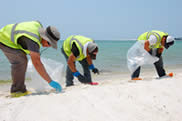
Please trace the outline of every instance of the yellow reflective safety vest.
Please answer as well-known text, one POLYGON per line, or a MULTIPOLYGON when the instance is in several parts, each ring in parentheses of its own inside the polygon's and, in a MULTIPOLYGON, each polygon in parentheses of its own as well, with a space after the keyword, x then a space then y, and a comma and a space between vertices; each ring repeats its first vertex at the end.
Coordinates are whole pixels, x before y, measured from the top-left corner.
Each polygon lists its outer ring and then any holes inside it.
POLYGON ((169 34, 161 31, 155 30, 151 30, 153 31, 146 32, 140 35, 137 40, 148 40, 150 36, 151 35, 152 35, 156 36, 157 40, 157 41, 154 45, 150 45, 150 48, 162 48, 161 41, 163 37, 163 36, 167 36, 169 34))
POLYGON ((69 37, 64 41, 63 45, 63 49, 67 56, 69 57, 71 54, 72 53, 71 50, 73 42, 75 43, 78 49, 80 54, 76 59, 78 61, 80 61, 84 59, 85 58, 87 57, 83 54, 84 45, 88 43, 89 42, 95 42, 91 39, 80 35, 73 35, 69 37))
POLYGON ((23 22, 15 24, 11 24, 7 25, 1 29, 0 30, 0 42, 7 46, 11 48, 17 49, 21 49, 22 50, 27 54, 31 53, 29 52, 31 51, 23 49, 21 45, 19 44, 18 43, 18 38, 21 38, 19 37, 24 36, 30 39, 35 42, 39 45, 40 48, 41 46, 41 42, 40 44, 41 38, 39 32, 38 33, 39 28, 42 28, 42 26, 40 22, 36 21, 32 21, 28 22, 23 22))

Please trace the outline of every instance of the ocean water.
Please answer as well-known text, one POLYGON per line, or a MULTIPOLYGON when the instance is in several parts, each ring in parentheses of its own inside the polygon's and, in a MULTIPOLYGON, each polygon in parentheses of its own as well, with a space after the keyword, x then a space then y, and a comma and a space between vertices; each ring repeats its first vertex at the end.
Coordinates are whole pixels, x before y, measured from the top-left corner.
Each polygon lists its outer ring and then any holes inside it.
MULTIPOLYGON (((96 40, 97 45, 98 43, 99 48, 99 52, 97 56, 97 59, 93 61, 94 65, 102 72, 100 73, 113 74, 126 74, 130 73, 127 67, 127 59, 126 57, 128 49, 137 41, 131 40, 120 41, 112 40, 96 40)), ((164 51, 163 55, 163 59, 165 68, 169 69, 171 68, 175 69, 182 68, 182 56, 181 52, 182 45, 182 41, 176 41, 174 45, 167 50, 164 51)), ((64 57, 61 52, 61 48, 63 41, 59 41, 58 44, 58 48, 57 50, 50 48, 42 52, 41 57, 45 58, 49 58, 58 62, 62 63, 66 66, 66 62, 64 57)), ((11 79, 11 66, 8 61, 4 55, 2 51, 0 53, 0 80, 6 80, 11 79)), ((150 66, 142 67, 145 69, 149 71, 150 71, 150 68, 154 68, 153 65, 148 65, 150 66)), ((80 71, 81 68, 79 64, 77 62, 77 67, 80 71)), ((43 50, 43 48, 40 49, 43 50)), ((65 73, 65 68, 64 71, 65 73)))

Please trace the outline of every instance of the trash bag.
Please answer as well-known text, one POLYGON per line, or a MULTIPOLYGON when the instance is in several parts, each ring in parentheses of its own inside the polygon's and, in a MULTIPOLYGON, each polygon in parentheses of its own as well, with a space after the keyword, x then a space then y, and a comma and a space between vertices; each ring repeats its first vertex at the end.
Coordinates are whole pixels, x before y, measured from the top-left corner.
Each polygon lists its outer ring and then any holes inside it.
POLYGON ((152 64, 159 60, 159 58, 154 56, 151 56, 144 48, 144 44, 145 40, 139 40, 141 41, 137 41, 128 51, 127 56, 127 62, 128 68, 132 74, 139 66, 141 66, 147 64, 152 64))
MULTIPOLYGON (((38 73, 34 67, 32 63, 31 58, 28 62, 28 68, 27 72, 30 77, 29 77, 31 81, 29 83, 30 86, 28 86, 32 88, 37 92, 42 92, 52 89, 47 82, 47 81, 44 80, 38 73)), ((54 61, 54 60, 49 59, 41 58, 41 62, 42 62, 46 70, 49 75, 53 80, 59 82, 57 83, 61 83, 62 79, 63 79, 62 76, 63 67, 64 67, 62 63, 54 61)))

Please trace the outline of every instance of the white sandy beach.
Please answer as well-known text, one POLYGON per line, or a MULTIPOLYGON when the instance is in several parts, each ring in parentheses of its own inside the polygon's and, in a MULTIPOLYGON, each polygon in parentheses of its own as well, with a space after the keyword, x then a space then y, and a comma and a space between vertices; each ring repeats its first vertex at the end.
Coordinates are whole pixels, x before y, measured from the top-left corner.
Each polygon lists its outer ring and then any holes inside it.
MULTIPOLYGON (((177 70, 170 70, 175 73, 173 78, 156 79, 154 72, 150 74, 142 76, 144 79, 135 83, 128 82, 129 78, 128 77, 129 75, 106 76, 104 80, 97 81, 101 84, 97 86, 85 85, 78 83, 77 82, 75 86, 67 88, 64 87, 64 92, 59 94, 51 93, 36 93, 32 95, 18 98, 14 98, 4 97, 8 94, 9 86, 0 91, 0 121, 181 121, 182 119, 182 94, 181 96, 182 88, 182 70, 181 69, 177 70)), ((95 79, 99 79, 99 75, 93 78, 95 79)))

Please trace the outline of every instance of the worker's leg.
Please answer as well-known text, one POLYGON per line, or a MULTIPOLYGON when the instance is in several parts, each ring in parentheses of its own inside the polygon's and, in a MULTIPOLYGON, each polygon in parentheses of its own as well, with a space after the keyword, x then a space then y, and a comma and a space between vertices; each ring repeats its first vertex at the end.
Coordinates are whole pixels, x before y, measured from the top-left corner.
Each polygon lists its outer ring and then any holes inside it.
POLYGON ((138 78, 140 74, 140 68, 142 67, 139 67, 132 73, 131 78, 131 79, 138 78))
MULTIPOLYGON (((66 71, 66 86, 70 86, 74 85, 73 80, 74 78, 71 70, 67 64, 66 71)), ((68 61, 68 57, 63 50, 63 47, 61 50, 66 60, 66 63, 68 61)))
POLYGON ((2 44, 0 44, 0 47, 3 52, 6 56, 11 64, 11 74, 13 82, 12 86, 11 87, 11 92, 26 92, 26 87, 24 83, 25 81, 25 76, 27 65, 27 59, 26 55, 23 51, 16 49, 10 48, 2 44))
POLYGON ((89 69, 89 65, 86 59, 86 58, 81 61, 78 62, 82 65, 82 66, 84 74, 85 79, 85 83, 92 82, 91 78, 91 74, 89 69))
POLYGON ((167 75, 166 74, 166 73, 163 67, 163 60, 161 55, 158 61, 154 63, 154 65, 159 76, 160 77, 167 75))

